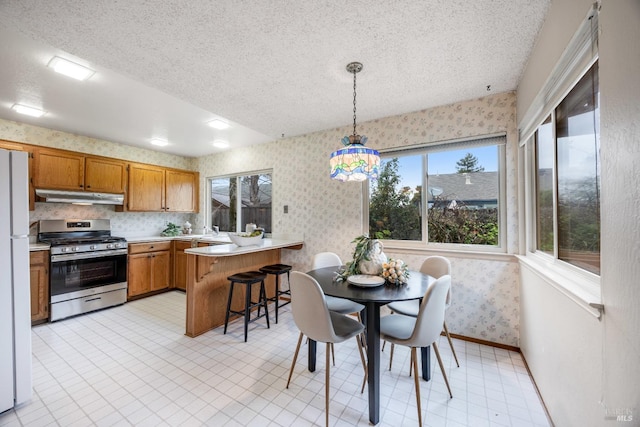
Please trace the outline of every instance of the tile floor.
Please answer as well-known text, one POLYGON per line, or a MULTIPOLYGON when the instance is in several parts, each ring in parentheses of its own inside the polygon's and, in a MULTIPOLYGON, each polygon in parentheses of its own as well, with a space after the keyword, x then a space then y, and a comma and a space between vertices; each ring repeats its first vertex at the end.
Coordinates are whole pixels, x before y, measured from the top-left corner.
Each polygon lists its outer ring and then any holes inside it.
MULTIPOLYGON (((31 402, 0 415, 0 426, 262 426, 301 426, 324 425, 324 345, 319 345, 318 368, 314 374, 305 370, 306 348, 301 350, 290 389, 284 388, 298 334, 287 305, 281 312, 280 323, 267 330, 262 319, 251 324, 248 343, 243 342, 242 321, 232 323, 226 336, 220 327, 196 338, 184 337, 185 313, 185 295, 179 292, 170 292, 98 312, 33 328, 33 373, 34 395, 31 402)), ((453 340, 461 365, 457 368, 443 336, 440 346, 454 396, 449 400, 439 369, 433 370, 432 382, 421 382, 423 420, 425 426, 550 426, 549 422, 519 353, 457 340, 453 340)), ((368 426, 367 394, 359 394, 363 374, 355 342, 350 340, 336 346, 336 366, 331 369, 331 397, 330 422, 332 426, 368 426)), ((412 379, 408 377, 409 351, 397 346, 392 372, 384 368, 388 360, 388 349, 383 355, 380 426, 417 426, 417 414, 412 379)))

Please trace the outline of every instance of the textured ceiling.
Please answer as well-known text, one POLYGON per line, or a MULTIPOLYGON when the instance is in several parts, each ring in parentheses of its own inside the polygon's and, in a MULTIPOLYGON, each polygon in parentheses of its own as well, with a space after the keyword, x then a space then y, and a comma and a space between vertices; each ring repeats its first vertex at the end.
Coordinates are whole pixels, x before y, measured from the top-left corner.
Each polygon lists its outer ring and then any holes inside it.
POLYGON ((214 138, 225 138, 235 147, 347 125, 352 121, 352 76, 344 69, 347 63, 358 60, 365 65, 358 77, 357 108, 358 122, 414 111, 486 95, 489 84, 493 93, 515 90, 551 0, 516 0, 326 1, 286 0, 265 2, 236 0, 186 2, 182 0, 145 1, 1 0, 0 11, 0 117, 147 148, 152 137, 168 139, 171 145, 159 150, 190 156, 199 156, 217 151, 210 144, 214 138), (92 67, 98 71, 90 80, 80 83, 54 73, 45 67, 52 55, 64 56, 92 67), (42 107, 49 113, 41 119, 27 119, 9 110, 15 101, 42 107), (234 124, 230 130, 217 131, 203 124, 214 117, 222 117, 234 124))

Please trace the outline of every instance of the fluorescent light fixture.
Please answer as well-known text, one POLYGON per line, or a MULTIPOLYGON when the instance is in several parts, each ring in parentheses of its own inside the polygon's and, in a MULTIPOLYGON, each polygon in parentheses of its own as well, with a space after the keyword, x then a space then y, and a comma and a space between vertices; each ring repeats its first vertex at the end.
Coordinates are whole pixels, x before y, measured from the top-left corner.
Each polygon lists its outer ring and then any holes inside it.
POLYGON ((152 145, 159 146, 167 146, 168 144, 168 142, 167 141, 155 138, 150 141, 150 142, 152 145))
POLYGON ((38 118, 43 116, 46 112, 35 107, 31 107, 20 104, 13 104, 12 109, 18 113, 38 118))
POLYGON ((219 119, 215 119, 208 122, 208 125, 216 129, 223 130, 229 128, 230 125, 226 122, 219 119))
POLYGON ((56 56, 49 62, 48 66, 57 72, 72 78, 82 81, 84 81, 91 77, 95 72, 94 70, 88 68, 74 62, 56 56))
POLYGON ((223 140, 218 139, 213 141, 213 146, 217 148, 228 148, 229 146, 229 142, 224 140, 223 140))

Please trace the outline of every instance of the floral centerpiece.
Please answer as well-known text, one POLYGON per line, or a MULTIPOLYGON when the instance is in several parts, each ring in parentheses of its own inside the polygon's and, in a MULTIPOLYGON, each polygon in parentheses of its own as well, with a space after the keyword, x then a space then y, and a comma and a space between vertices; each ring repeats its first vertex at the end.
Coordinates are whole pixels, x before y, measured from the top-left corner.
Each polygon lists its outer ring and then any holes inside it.
POLYGON ((382 268, 383 268, 381 276, 389 283, 398 286, 408 283, 407 282, 409 274, 408 267, 401 259, 397 259, 389 258, 388 261, 382 264, 382 268))

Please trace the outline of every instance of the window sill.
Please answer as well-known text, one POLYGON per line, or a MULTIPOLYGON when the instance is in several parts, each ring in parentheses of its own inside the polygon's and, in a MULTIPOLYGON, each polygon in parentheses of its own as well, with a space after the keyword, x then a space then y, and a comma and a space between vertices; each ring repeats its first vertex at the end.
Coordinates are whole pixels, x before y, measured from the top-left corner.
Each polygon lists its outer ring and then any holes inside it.
POLYGON ((423 255, 448 255, 457 258, 461 258, 483 260, 507 262, 516 262, 517 260, 513 254, 507 254, 500 248, 491 247, 483 248, 478 245, 451 245, 420 247, 413 245, 394 242, 388 242, 383 240, 384 251, 389 252, 399 252, 408 254, 423 255))
POLYGON ((533 253, 527 253, 526 256, 517 256, 521 266, 527 268, 536 274, 551 286, 583 308, 595 317, 600 319, 604 311, 604 307, 602 304, 599 277, 575 271, 573 269, 563 265, 555 260, 549 259, 533 253))

